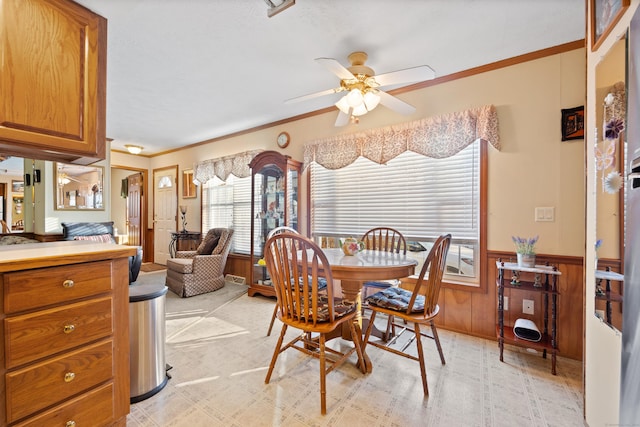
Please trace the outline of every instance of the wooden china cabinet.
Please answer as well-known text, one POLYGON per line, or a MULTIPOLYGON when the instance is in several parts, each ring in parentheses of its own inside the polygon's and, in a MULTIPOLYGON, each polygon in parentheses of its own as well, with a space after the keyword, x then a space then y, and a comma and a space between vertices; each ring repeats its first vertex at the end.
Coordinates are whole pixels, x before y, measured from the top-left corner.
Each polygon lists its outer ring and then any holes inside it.
POLYGON ((275 151, 265 151, 254 157, 250 164, 252 172, 252 195, 251 202, 252 208, 251 237, 251 266, 250 270, 248 296, 259 294, 266 296, 275 296, 275 292, 271 283, 266 267, 259 262, 263 257, 264 244, 270 231, 279 226, 288 226, 298 230, 299 180, 301 169, 301 163, 275 151))

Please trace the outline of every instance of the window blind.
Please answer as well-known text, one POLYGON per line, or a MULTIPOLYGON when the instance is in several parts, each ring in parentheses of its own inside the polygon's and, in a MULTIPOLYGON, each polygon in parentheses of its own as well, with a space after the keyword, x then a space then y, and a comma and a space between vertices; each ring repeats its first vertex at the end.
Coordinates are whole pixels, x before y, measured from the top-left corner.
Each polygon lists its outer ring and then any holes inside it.
POLYGON ((442 159, 431 158, 411 152, 406 152, 382 165, 360 158, 347 167, 335 170, 329 170, 314 163, 311 164, 311 209, 312 231, 313 236, 325 235, 360 236, 369 229, 376 226, 386 226, 396 228, 409 240, 434 239, 441 234, 451 233, 454 240, 460 243, 477 243, 479 239, 479 189, 480 145, 479 140, 453 156, 442 159))
POLYGON ((233 228, 232 251, 238 253, 250 254, 251 206, 251 177, 240 178, 230 175, 224 182, 217 177, 213 178, 203 185, 202 200, 202 227, 203 233, 212 228, 220 227, 233 228))

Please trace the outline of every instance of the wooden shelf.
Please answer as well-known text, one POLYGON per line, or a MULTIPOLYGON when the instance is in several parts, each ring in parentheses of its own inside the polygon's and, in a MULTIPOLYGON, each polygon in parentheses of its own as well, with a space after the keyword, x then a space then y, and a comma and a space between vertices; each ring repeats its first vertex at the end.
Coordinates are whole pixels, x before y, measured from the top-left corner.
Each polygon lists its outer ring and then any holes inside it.
MULTIPOLYGON (((528 281, 521 281, 519 285, 511 284, 510 279, 506 278, 505 277, 503 287, 506 289, 514 289, 526 291, 531 291, 559 295, 559 291, 550 289, 545 289, 545 286, 539 287, 534 287, 534 282, 528 281)), ((500 279, 496 279, 496 285, 500 287, 500 279)))
POLYGON ((516 263, 498 261, 496 262, 497 272, 496 284, 498 289, 497 295, 498 300, 496 334, 500 349, 500 361, 503 362, 504 343, 521 347, 534 349, 543 352, 543 358, 546 358, 547 352, 551 352, 551 373, 556 376, 556 356, 558 352, 557 342, 557 300, 559 295, 558 288, 558 278, 561 274, 556 267, 541 265, 533 267, 521 267, 516 263), (516 291, 535 292, 544 294, 542 306, 543 314, 542 340, 536 342, 517 337, 514 333, 513 327, 504 324, 504 289, 510 289, 512 293, 516 291), (529 279, 534 275, 539 275, 542 282, 541 286, 536 287, 531 280, 522 280, 517 285, 511 283, 512 274, 519 277, 523 273, 524 278, 529 279))
MULTIPOLYGON (((538 342, 531 341, 519 338, 515 335, 512 327, 508 326, 504 326, 504 335, 503 339, 505 343, 525 348, 531 348, 540 351, 558 352, 558 347, 554 348, 551 343, 551 338, 546 334, 542 334, 542 339, 538 342)), ((500 329, 498 325, 496 325, 496 337, 500 340, 500 329)))
POLYGON ((623 301, 623 297, 619 294, 615 292, 611 291, 609 292, 605 292, 605 295, 597 295, 595 296, 596 300, 600 300, 613 302, 622 303, 623 301))

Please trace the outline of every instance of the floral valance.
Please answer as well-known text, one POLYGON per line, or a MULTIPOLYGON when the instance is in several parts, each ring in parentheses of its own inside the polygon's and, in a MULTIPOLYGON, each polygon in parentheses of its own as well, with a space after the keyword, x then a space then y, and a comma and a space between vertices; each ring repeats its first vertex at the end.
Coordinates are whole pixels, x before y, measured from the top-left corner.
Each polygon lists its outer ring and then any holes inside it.
POLYGON ((315 162, 329 169, 338 169, 353 163, 360 155, 382 165, 405 151, 412 151, 433 158, 447 158, 459 152, 478 139, 486 140, 497 149, 500 150, 497 113, 493 104, 481 107, 419 120, 351 134, 339 135, 311 142, 305 145, 304 154, 304 166, 308 166, 311 162, 315 162))
POLYGON ((205 183, 216 176, 220 179, 225 181, 231 173, 238 178, 247 177, 251 175, 251 171, 249 164, 257 154, 263 150, 253 150, 219 158, 206 160, 197 163, 194 168, 194 178, 201 183, 205 183))

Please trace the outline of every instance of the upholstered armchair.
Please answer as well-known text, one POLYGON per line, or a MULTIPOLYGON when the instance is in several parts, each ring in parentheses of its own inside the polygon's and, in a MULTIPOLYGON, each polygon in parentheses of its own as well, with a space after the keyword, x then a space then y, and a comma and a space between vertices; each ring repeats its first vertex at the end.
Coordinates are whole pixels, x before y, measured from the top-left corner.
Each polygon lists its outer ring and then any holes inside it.
POLYGON ((167 259, 167 267, 166 284, 170 290, 182 297, 188 297, 218 290, 224 286, 224 270, 230 249, 233 230, 224 228, 215 228, 209 230, 196 251, 178 251, 175 258, 167 259))

